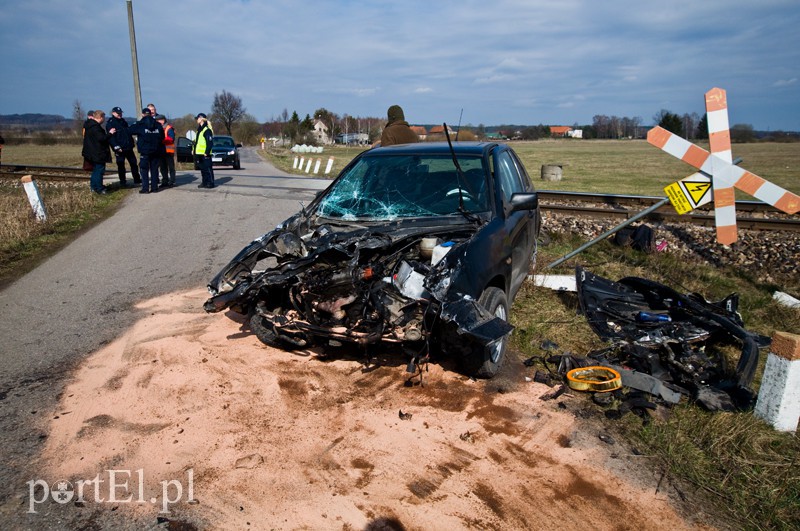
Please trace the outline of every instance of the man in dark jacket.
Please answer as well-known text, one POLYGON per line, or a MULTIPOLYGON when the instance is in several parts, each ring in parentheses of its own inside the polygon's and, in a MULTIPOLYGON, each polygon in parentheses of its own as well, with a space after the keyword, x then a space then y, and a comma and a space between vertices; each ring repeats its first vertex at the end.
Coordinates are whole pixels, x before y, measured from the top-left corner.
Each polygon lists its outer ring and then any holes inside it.
POLYGON ((398 105, 392 105, 387 112, 388 121, 382 133, 380 142, 381 146, 387 146, 397 144, 415 143, 420 141, 417 135, 410 128, 408 122, 405 121, 403 109, 398 105))
POLYGON ((123 117, 123 110, 119 107, 112 108, 112 116, 108 120, 106 126, 107 131, 113 128, 117 130, 111 139, 111 147, 115 154, 119 180, 122 187, 127 187, 126 177, 125 162, 127 160, 130 166, 134 184, 140 184, 141 180, 138 166, 135 154, 133 150, 134 146, 134 141, 129 129, 129 125, 123 117))
POLYGON ((160 158, 163 151, 163 139, 164 135, 162 126, 151 115, 150 109, 143 107, 141 119, 129 127, 129 132, 137 137, 137 147, 140 157, 140 167, 142 186, 140 194, 154 193, 158 191, 158 172, 160 164, 160 158))
POLYGON ((104 111, 94 111, 92 116, 85 122, 82 154, 84 158, 91 162, 94 166, 90 179, 90 187, 93 192, 99 194, 107 194, 106 190, 103 184, 103 176, 106 164, 111 162, 111 155, 109 141, 115 132, 114 127, 107 132, 103 129, 102 125, 105 119, 105 115, 104 111))

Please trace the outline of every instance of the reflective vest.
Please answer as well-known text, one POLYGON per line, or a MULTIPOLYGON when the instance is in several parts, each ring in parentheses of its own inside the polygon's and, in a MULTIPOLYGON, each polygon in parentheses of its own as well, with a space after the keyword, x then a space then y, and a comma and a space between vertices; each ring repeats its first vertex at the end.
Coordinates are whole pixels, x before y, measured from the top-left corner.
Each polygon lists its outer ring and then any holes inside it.
POLYGON ((211 130, 209 126, 208 122, 205 122, 202 127, 198 132, 196 141, 195 145, 194 154, 205 155, 207 146, 206 139, 204 134, 206 129, 211 130))
POLYGON ((165 140, 164 141, 167 154, 175 154, 175 140, 169 137, 169 132, 175 128, 170 124, 166 123, 164 126, 164 135, 165 140))

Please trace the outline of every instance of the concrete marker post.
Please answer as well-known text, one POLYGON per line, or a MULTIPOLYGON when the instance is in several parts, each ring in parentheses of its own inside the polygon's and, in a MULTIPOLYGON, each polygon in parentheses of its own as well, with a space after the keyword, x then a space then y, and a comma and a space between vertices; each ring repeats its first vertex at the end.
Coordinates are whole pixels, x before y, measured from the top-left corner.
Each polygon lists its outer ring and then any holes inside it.
POLYGON ((334 161, 334 157, 330 156, 332 157, 329 157, 325 170, 325 175, 328 175, 330 172, 332 168, 334 161))
POLYGON ((20 178, 28 198, 29 202, 38 221, 42 222, 46 221, 47 217, 44 205, 36 182, 33 180, 32 175, 26 175, 20 178))
POLYGON ((293 159, 293 169, 296 169, 298 166, 298 156, 295 155, 293 159))
POLYGON ((773 426, 776 430, 786 432, 796 432, 800 418, 800 335, 783 332, 775 332, 772 337, 772 342, 766 363, 754 412, 756 416, 765 420, 773 426))
POLYGON ((309 157, 306 167, 305 172, 305 173, 309 174, 310 170, 312 163, 312 159, 313 158, 309 157))
POLYGON ((315 175, 318 174, 321 163, 321 159, 317 158, 314 165, 314 169, 313 172, 315 175))

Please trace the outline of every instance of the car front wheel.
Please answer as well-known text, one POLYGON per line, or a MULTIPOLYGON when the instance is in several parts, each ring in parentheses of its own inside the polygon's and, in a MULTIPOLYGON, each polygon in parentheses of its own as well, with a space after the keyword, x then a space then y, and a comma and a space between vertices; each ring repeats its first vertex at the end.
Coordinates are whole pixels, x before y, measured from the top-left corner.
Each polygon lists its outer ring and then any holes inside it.
MULTIPOLYGON (((475 376, 482 378, 492 378, 499 372, 505 358, 508 336, 501 339, 483 348, 477 348, 473 350, 470 365, 475 376)), ((508 305, 507 298, 503 290, 495 287, 488 287, 479 297, 478 302, 492 315, 503 320, 508 320, 508 305)))

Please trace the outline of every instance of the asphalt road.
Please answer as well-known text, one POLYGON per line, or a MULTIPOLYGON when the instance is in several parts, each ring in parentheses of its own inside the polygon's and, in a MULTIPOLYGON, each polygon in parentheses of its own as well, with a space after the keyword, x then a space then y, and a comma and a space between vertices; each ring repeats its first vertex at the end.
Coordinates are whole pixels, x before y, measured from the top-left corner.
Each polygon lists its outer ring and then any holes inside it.
MULTIPOLYGON (((130 194, 117 214, 88 230, 34 270, 0 292, 0 527, 8 529, 21 527, 52 528, 85 526, 89 521, 64 522, 49 514, 27 515, 28 482, 36 477, 36 459, 61 393, 73 369, 93 351, 117 337, 140 317, 134 303, 166 293, 202 286, 243 247, 312 200, 317 191, 328 185, 329 180, 291 176, 262 161, 252 147, 242 150, 242 169, 215 168, 217 189, 198 189, 199 172, 178 172, 176 187, 148 195, 130 194)), ((107 181, 116 179, 106 174, 107 181)))

